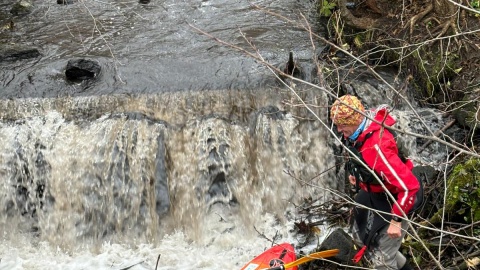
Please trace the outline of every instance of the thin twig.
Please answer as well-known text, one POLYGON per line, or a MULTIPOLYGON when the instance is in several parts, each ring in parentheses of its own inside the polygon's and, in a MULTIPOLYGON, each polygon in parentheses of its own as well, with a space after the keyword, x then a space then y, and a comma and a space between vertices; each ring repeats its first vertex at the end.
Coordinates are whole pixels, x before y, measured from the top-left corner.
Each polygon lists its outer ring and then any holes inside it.
POLYGON ((129 266, 122 268, 118 269, 121 270, 126 270, 130 269, 134 266, 135 266, 144 262, 145 261, 142 261, 135 263, 129 266))
POLYGON ((157 260, 155 270, 157 270, 161 255, 162 254, 159 254, 157 260))
MULTIPOLYGON (((453 120, 452 120, 446 124, 445 124, 443 128, 435 132, 434 136, 438 137, 441 134, 446 130, 452 126, 456 121, 454 118, 453 120)), ((429 141, 426 142, 419 148, 418 153, 420 153, 424 150, 427 149, 425 148, 433 142, 429 140, 429 141)))

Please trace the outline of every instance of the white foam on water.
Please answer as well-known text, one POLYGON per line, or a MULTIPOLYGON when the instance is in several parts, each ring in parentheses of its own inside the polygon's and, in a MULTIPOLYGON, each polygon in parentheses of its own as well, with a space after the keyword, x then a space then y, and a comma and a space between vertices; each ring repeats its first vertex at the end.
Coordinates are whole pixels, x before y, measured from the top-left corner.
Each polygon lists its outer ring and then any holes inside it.
MULTIPOLYGON (((17 269, 70 269, 74 270, 87 269, 125 269, 130 266, 132 270, 153 269, 163 270, 174 269, 212 269, 239 269, 249 261, 269 247, 271 243, 259 234, 248 237, 240 230, 234 229, 227 232, 218 231, 218 229, 229 227, 231 223, 225 225, 213 216, 210 222, 211 229, 205 232, 204 243, 197 243, 192 241, 181 231, 176 231, 163 237, 157 244, 139 244, 134 246, 127 244, 122 244, 106 242, 101 245, 97 251, 87 250, 79 250, 72 252, 64 251, 46 242, 37 242, 28 234, 9 235, 3 239, 0 245, 0 252, 1 256, 0 269, 4 270, 17 269), (159 254, 160 258, 157 265, 159 254)), ((295 238, 287 232, 292 229, 293 223, 280 224, 273 215, 265 214, 258 222, 258 231, 272 238, 276 235, 285 235, 278 242, 295 242, 295 238)))

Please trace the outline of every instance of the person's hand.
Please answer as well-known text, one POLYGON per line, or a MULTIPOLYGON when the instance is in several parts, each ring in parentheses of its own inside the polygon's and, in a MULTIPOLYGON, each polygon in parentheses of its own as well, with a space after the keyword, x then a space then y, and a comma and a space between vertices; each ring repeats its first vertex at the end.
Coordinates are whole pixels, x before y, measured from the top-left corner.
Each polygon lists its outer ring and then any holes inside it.
POLYGON ((352 185, 356 185, 356 177, 352 175, 349 175, 349 181, 352 185))
POLYGON ((401 222, 397 222, 397 221, 392 220, 391 219, 390 224, 387 230, 387 235, 391 238, 397 238, 401 237, 401 232, 402 234, 401 227, 401 222))

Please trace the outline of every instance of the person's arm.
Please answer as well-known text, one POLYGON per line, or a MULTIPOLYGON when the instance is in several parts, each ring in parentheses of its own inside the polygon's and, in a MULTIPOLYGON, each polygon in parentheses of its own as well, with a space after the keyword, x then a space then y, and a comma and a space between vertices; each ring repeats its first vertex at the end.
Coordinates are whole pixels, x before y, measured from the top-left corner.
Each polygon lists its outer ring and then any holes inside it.
POLYGON ((397 193, 397 204, 394 204, 392 210, 392 214, 402 217, 403 215, 401 210, 406 213, 413 207, 416 193, 419 188, 419 183, 409 167, 404 164, 399 157, 398 154, 397 146, 392 134, 387 131, 382 132, 378 132, 373 136, 378 136, 370 144, 368 148, 368 160, 366 159, 367 164, 379 175, 382 176, 384 183, 389 184, 386 186, 394 186, 397 190, 390 190, 390 192, 397 193))

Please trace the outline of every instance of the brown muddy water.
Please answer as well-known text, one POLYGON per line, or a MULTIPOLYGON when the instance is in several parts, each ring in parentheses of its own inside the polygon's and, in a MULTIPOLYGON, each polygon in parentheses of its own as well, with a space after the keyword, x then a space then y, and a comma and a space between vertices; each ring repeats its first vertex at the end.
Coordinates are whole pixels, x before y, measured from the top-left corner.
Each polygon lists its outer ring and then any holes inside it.
MULTIPOLYGON (((29 15, 15 16, 9 13, 14 1, 0 2, 0 44, 38 49, 40 57, 0 63, 0 193, 2 207, 0 213, 0 269, 238 269, 271 243, 259 236, 258 231, 282 241, 296 242, 293 232, 294 208, 292 203, 309 196, 320 198, 329 196, 324 187, 336 187, 331 172, 317 178, 319 172, 332 165, 331 151, 326 140, 328 133, 302 109, 289 109, 284 105, 296 98, 282 88, 273 74, 261 64, 242 53, 219 44, 194 30, 192 25, 234 45, 253 51, 243 37, 249 37, 267 62, 277 65, 286 62, 290 50, 311 76, 313 51, 307 33, 276 17, 254 8, 253 4, 290 18, 298 18, 300 12, 310 19, 313 4, 309 1, 192 1, 152 1, 145 5, 134 1, 104 1, 80 0, 68 5, 59 5, 52 1, 34 1, 29 15), (65 70, 68 60, 80 58, 99 62, 102 70, 96 78, 78 83, 66 81, 65 70), (308 179, 308 183, 294 180, 291 175, 308 179)), ((316 112, 324 119, 326 97, 310 89, 301 95, 317 106, 316 112)))

